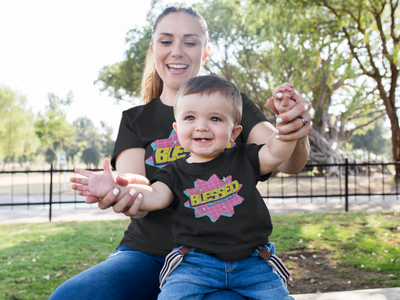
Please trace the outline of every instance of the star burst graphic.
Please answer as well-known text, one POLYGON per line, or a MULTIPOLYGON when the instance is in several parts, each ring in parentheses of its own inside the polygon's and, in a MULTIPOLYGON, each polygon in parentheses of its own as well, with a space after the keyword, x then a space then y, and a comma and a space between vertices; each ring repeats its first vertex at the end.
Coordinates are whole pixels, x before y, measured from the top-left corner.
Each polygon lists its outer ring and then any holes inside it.
MULTIPOLYGON (((170 135, 167 139, 160 139, 155 141, 150 145, 153 149, 153 155, 149 157, 146 161, 146 164, 156 167, 161 168, 168 164, 176 159, 177 158, 173 156, 174 154, 173 148, 180 146, 180 142, 179 142, 177 134, 175 130, 172 130, 171 134, 170 135), (169 149, 168 156, 168 160, 162 161, 164 162, 158 162, 154 155, 157 155, 157 150, 159 150, 160 149, 169 149)), ((186 151, 184 151, 186 157, 187 156, 191 153, 187 151, 186 151)))
MULTIPOLYGON (((244 199, 237 194, 243 184, 238 184, 236 180, 238 187, 234 193, 226 195, 225 197, 216 199, 215 201, 207 201, 207 203, 201 204, 195 206, 191 205, 190 200, 184 203, 186 207, 191 208, 195 210, 195 216, 199 218, 199 217, 208 216, 212 222, 216 222, 222 215, 224 216, 231 217, 234 213, 234 209, 233 207, 242 203, 244 199)), ((194 184, 195 188, 187 189, 183 192, 190 198, 191 195, 196 195, 215 190, 227 186, 232 183, 232 176, 222 177, 224 178, 220 179, 215 174, 210 177, 208 181, 197 179, 194 184)))

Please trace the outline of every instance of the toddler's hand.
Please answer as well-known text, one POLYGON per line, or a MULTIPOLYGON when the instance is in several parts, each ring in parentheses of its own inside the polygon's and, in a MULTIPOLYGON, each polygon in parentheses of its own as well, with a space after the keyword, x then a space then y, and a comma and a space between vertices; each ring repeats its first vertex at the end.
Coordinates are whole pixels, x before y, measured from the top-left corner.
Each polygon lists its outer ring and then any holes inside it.
POLYGON ((299 100, 299 96, 297 91, 293 88, 293 85, 287 85, 284 84, 275 89, 273 93, 274 95, 274 105, 277 111, 279 115, 288 111, 297 104, 299 100))
POLYGON ((101 198, 106 196, 108 192, 117 188, 117 186, 115 182, 115 178, 111 170, 110 162, 108 158, 106 158, 103 163, 104 173, 96 173, 82 169, 75 169, 75 172, 84 176, 88 178, 80 178, 74 177, 70 178, 70 181, 76 183, 72 185, 72 189, 77 190, 79 195, 83 196, 87 196, 89 198, 95 197, 96 198, 101 198))

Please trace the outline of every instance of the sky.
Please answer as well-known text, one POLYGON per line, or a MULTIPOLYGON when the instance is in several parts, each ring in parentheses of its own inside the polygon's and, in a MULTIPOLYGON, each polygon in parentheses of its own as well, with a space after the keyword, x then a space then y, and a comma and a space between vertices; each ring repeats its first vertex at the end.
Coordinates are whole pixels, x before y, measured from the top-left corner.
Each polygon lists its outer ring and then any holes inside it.
POLYGON ((114 64, 123 60, 128 46, 125 42, 126 33, 134 27, 143 25, 152 0, 70 0, 66 1, 46 0, 14 0, 0 2, 0 85, 6 86, 26 96, 30 107, 36 113, 43 110, 48 102, 47 97, 48 93, 52 93, 64 99, 70 90, 74 94, 74 100, 67 112, 67 119, 71 122, 80 117, 86 116, 92 120, 96 127, 100 127, 101 119, 114 128, 113 138, 116 138, 122 111, 133 106, 125 102, 121 104, 115 104, 115 99, 100 91, 93 83, 97 79, 98 73, 103 66, 114 64))

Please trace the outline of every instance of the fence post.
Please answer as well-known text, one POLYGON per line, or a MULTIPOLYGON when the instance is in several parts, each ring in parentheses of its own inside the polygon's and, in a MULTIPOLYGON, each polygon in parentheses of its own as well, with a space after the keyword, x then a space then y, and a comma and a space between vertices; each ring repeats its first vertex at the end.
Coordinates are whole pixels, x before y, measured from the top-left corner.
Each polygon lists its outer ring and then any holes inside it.
POLYGON ((51 163, 50 174, 50 183, 49 200, 49 219, 50 223, 52 219, 52 198, 53 190, 52 192, 53 170, 53 166, 51 163))
POLYGON ((348 167, 348 160, 346 157, 345 162, 345 211, 348 212, 348 194, 349 196, 348 187, 348 175, 349 171, 348 167))

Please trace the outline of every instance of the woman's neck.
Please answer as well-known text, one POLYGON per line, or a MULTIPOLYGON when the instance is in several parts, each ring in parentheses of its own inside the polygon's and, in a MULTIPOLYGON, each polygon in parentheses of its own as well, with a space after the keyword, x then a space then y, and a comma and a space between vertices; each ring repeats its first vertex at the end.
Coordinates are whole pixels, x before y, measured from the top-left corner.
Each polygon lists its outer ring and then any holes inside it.
POLYGON ((169 88, 165 88, 165 85, 164 88, 160 96, 160 98, 163 103, 164 104, 168 106, 173 106, 176 94, 177 94, 178 90, 173 89, 169 88))

